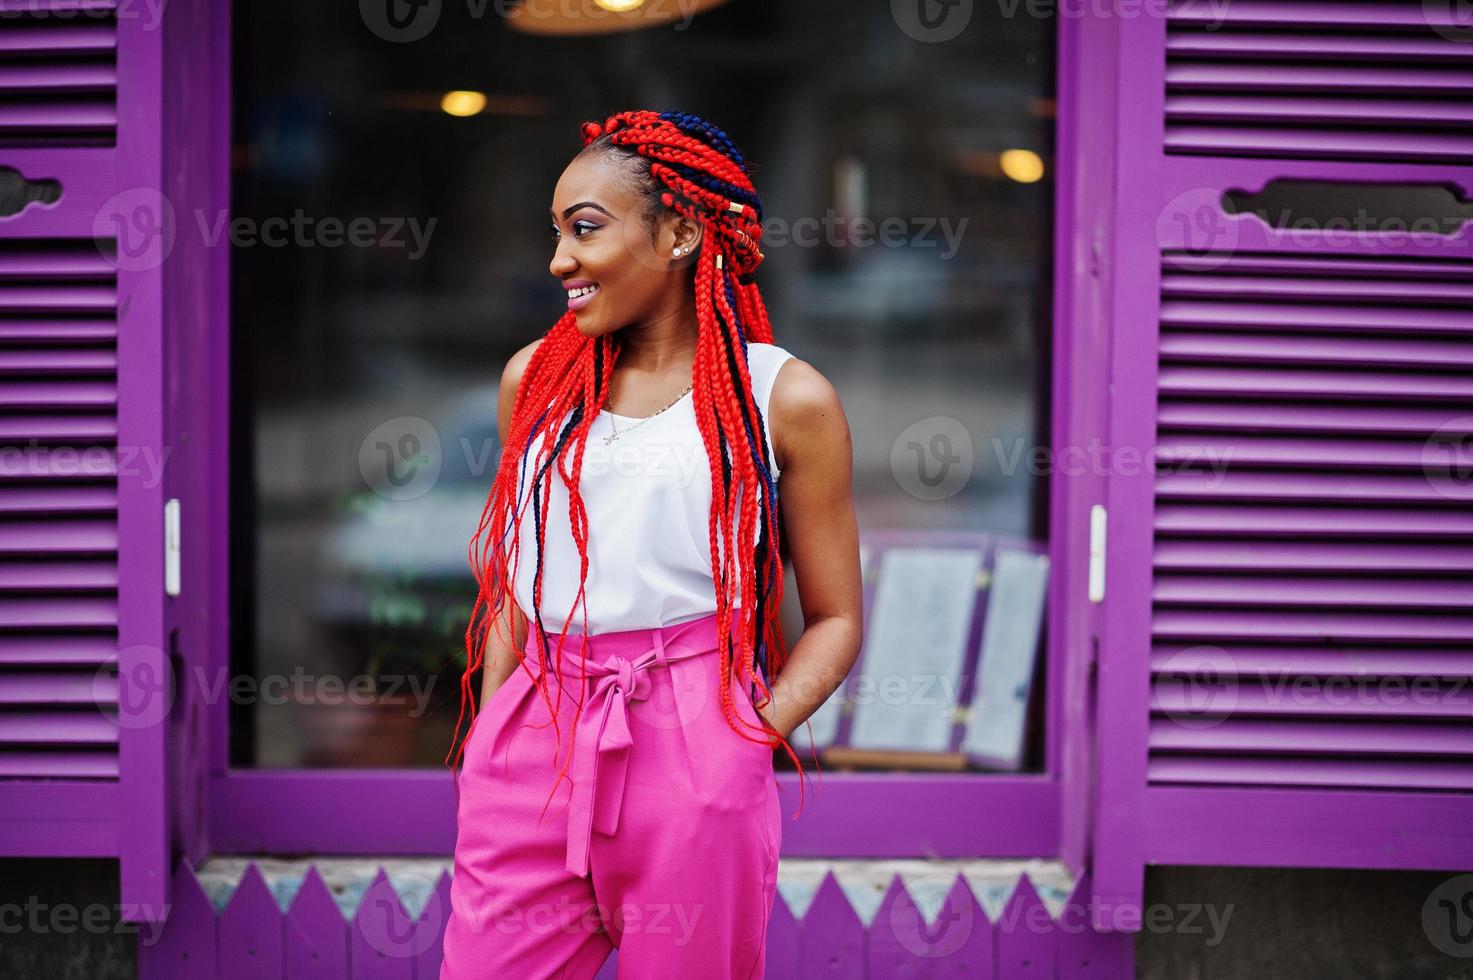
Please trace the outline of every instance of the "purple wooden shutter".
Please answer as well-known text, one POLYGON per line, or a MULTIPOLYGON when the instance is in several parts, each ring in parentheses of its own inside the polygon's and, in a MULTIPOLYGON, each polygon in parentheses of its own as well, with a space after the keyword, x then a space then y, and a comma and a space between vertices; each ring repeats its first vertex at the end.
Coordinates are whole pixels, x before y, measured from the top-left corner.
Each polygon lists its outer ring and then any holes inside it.
POLYGON ((0 139, 7 197, 0 225, 0 396, 4 401, 0 494, 3 594, 0 598, 0 697, 0 835, 4 853, 37 856, 118 856, 126 919, 158 917, 167 902, 170 830, 166 758, 171 693, 163 573, 164 446, 163 293, 165 242, 146 242, 167 186, 162 176, 162 29, 140 8, 27 0, 3 5, 6 23, 0 34, 0 139))
POLYGON ((1245 0, 1219 5, 1193 0, 1169 4, 1166 16, 1118 20, 1117 185, 1111 257, 1111 468, 1108 487, 1109 535, 1099 694, 1100 782, 1095 879, 1099 923, 1139 928, 1111 910, 1139 904, 1144 863, 1453 868, 1473 866, 1473 490, 1465 468, 1473 424, 1473 250, 1467 223, 1450 235, 1400 235, 1392 223, 1361 235, 1322 226, 1275 230, 1257 216, 1224 210, 1225 191, 1256 192, 1275 179, 1454 186, 1465 203, 1473 194, 1472 43, 1436 5, 1245 0), (1154 467, 1130 455, 1156 450, 1154 467))

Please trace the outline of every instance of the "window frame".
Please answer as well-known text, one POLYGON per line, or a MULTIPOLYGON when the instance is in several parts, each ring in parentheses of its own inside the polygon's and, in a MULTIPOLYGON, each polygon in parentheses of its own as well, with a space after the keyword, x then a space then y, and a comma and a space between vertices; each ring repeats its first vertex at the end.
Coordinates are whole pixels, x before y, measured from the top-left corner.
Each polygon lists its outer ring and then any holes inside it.
MULTIPOLYGON (((1047 472, 1050 573, 1043 653, 1044 769, 1037 773, 825 772, 805 789, 803 818, 784 825, 784 853, 791 857, 1033 857, 1063 854, 1077 868, 1087 847, 1092 721, 1079 722, 1074 707, 1091 691, 1096 607, 1085 596, 1090 502, 1104 500, 1101 474, 1072 474, 1052 465, 1047 472)), ((448 769, 262 769, 230 765, 230 699, 208 704, 209 762, 206 790, 208 837, 213 853, 301 852, 352 855, 444 855, 455 844, 455 791, 448 769)), ((1091 272, 1095 217, 1106 213, 1110 194, 1084 194, 1084 188, 1106 186, 1107 157, 1083 139, 1091 113, 1113 118, 1112 93, 1081 85, 1080 63, 1109 48, 1110 36, 1092 16, 1055 18, 1057 55, 1049 388, 1049 447, 1102 445, 1105 435, 1103 351, 1109 345, 1089 313, 1099 306, 1100 279, 1091 272)), ((220 328, 181 377, 207 406, 208 459, 191 461, 215 503, 207 545, 213 559, 204 580, 211 645, 207 668, 215 678, 231 674, 229 508, 231 493, 229 254, 221 248, 209 310, 220 328)), ((230 189, 230 125, 211 123, 212 183, 227 201, 230 189)), ((211 81, 215 106, 231 106, 231 46, 225 45, 211 81)), ((798 776, 783 772, 778 775, 785 812, 799 808, 798 776)))

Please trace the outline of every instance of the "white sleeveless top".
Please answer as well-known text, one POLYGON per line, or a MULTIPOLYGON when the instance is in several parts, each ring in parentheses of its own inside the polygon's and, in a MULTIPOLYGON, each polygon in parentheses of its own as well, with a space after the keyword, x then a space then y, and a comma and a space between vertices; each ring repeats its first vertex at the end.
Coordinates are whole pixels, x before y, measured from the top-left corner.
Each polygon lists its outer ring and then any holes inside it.
MULTIPOLYGON (((601 412, 590 427, 579 487, 587 513, 589 566, 583 593, 589 633, 668 626, 716 611, 710 541, 711 469, 696 421, 691 392, 648 421, 601 412), (618 438, 605 446, 614 424, 618 426, 618 438)), ((571 610, 568 632, 582 632, 584 608, 575 609, 580 559, 569 525, 567 489, 555 462, 552 467, 544 540, 542 612, 543 628, 552 634, 560 631, 571 610)), ((513 591, 521 611, 530 614, 537 555, 530 487, 544 429, 521 462, 518 509, 523 509, 513 591)), ((767 409, 780 365, 795 355, 776 345, 750 342, 747 353, 754 397, 763 417, 774 480, 779 475, 767 409)), ((764 530, 758 521, 758 540, 764 530)))

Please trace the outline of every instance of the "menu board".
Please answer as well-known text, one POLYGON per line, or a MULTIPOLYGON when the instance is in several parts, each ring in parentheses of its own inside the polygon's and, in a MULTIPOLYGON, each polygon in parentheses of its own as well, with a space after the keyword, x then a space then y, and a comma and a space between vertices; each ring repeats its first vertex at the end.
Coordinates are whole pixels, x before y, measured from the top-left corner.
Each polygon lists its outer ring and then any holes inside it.
POLYGON ((875 596, 853 695, 854 706, 848 744, 851 748, 943 752, 951 748, 956 693, 960 688, 983 553, 973 548, 891 547, 882 553, 875 596))
POLYGON ((1046 555, 999 547, 996 551, 981 645, 978 685, 967 714, 966 731, 961 749, 970 756, 998 768, 1017 769, 1021 766, 1029 694, 1036 659, 1046 597, 1049 561, 1046 555))

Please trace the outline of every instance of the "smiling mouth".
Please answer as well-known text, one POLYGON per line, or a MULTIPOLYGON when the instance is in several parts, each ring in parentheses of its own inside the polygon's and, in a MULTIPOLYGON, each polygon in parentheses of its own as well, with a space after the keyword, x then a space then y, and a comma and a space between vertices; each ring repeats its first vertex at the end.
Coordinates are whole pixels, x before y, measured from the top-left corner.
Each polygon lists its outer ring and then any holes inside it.
POLYGON ((594 285, 568 290, 568 306, 569 310, 577 311, 586 306, 599 291, 598 285, 594 285))

